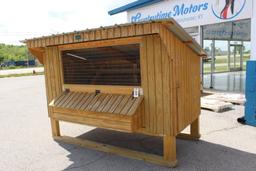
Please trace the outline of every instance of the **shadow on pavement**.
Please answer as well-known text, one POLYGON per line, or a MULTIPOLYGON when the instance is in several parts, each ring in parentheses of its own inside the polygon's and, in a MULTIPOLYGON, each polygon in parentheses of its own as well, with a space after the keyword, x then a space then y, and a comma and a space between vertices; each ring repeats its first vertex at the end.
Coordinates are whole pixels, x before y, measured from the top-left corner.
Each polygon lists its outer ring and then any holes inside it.
MULTIPOLYGON (((256 171, 256 154, 245 152, 220 145, 204 141, 187 141, 177 139, 177 151, 178 167, 173 170, 183 170, 181 171, 190 170, 226 170, 239 171, 243 170, 250 171, 256 171)), ((71 153, 67 156, 72 163, 69 167, 68 167, 63 170, 82 170, 103 171, 107 170, 112 171, 125 171, 131 170, 135 171, 148 170, 171 170, 173 169, 163 167, 138 160, 131 159, 84 148, 78 146, 58 142, 58 144, 71 153)), ((97 128, 78 137, 80 138, 84 138, 95 141, 141 151, 155 154, 162 155, 162 138, 142 135, 138 134, 131 134, 101 129, 97 128)))

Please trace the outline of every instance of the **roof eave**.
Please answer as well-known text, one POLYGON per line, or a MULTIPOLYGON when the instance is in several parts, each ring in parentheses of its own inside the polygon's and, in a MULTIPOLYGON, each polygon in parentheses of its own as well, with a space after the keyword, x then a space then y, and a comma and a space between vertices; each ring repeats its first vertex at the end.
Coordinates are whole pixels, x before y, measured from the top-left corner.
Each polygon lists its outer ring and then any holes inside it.
POLYGON ((126 5, 120 7, 112 10, 107 13, 110 15, 114 15, 122 12, 131 10, 141 8, 145 6, 160 2, 160 1, 164 1, 162 0, 140 0, 136 1, 126 5))

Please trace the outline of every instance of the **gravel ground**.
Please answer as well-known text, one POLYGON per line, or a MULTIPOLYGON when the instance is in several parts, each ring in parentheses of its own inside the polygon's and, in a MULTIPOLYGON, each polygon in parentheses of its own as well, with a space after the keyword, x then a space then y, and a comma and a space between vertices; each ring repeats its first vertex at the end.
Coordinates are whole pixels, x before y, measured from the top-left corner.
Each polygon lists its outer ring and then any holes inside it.
MULTIPOLYGON (((178 167, 173 169, 162 167, 142 161, 129 159, 124 157, 117 156, 58 142, 52 140, 49 120, 47 114, 44 80, 44 76, 26 76, 28 77, 6 78, 0 79, 0 171, 37 170, 85 170, 100 171, 109 170, 113 171, 144 170, 178 170, 182 171, 191 170, 221 170, 244 171, 256 171, 256 128, 254 127, 241 125, 236 122, 236 118, 242 116, 244 108, 241 106, 235 106, 233 110, 221 113, 216 113, 204 110, 202 110, 201 119, 201 131, 202 137, 200 141, 191 141, 177 140, 177 156, 179 163, 178 167)), ((133 149, 138 149, 155 153, 161 153, 162 143, 160 138, 137 135, 132 135, 99 129, 95 129, 91 127, 65 123, 61 123, 62 134, 86 137, 90 139, 106 142, 133 149)))

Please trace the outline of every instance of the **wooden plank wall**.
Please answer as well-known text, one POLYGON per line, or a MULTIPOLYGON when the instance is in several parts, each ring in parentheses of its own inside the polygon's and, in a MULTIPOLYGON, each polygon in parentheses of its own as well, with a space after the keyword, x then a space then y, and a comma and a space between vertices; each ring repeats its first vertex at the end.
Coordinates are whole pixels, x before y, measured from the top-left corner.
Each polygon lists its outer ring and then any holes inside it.
POLYGON ((141 78, 142 86, 144 94, 144 113, 141 114, 142 118, 142 124, 146 132, 153 134, 159 135, 160 134, 173 135, 175 131, 175 127, 171 126, 173 121, 173 115, 171 115, 171 90, 173 85, 171 80, 172 74, 172 69, 170 63, 169 57, 165 47, 158 34, 153 35, 145 36, 142 41, 141 48, 141 78))
POLYGON ((141 56, 141 77, 142 87, 144 91, 144 113, 142 113, 142 124, 146 132, 152 134, 176 135, 195 120, 200 115, 200 57, 188 47, 185 43, 181 41, 172 33, 164 27, 160 27, 159 36, 158 34, 145 36, 142 41, 141 56))
POLYGON ((170 58, 170 66, 172 69, 173 74, 172 74, 171 82, 173 89, 171 89, 171 105, 172 113, 177 113, 177 114, 173 119, 172 125, 177 128, 176 129, 175 135, 181 131, 198 117, 200 113, 200 57, 186 45, 186 43, 177 38, 173 33, 168 31, 166 27, 162 26, 160 29, 160 36, 166 48, 166 50, 170 58), (176 104, 173 102, 176 98, 176 104))
POLYGON ((178 132, 182 131, 185 127, 192 123, 200 114, 200 58, 189 48, 185 44, 175 37, 173 37, 175 46, 174 54, 175 52, 174 59, 175 63, 176 73, 178 84, 177 94, 178 100, 178 113, 177 118, 178 128, 178 132))
POLYGON ((182 131, 186 126, 192 122, 199 116, 200 112, 200 57, 199 57, 189 48, 184 44, 178 40, 176 38, 175 43, 176 45, 180 47, 179 51, 177 51, 176 60, 175 60, 178 65, 176 68, 177 72, 180 73, 179 77, 179 85, 177 97, 183 97, 179 99, 178 108, 179 108, 178 113, 178 131, 182 131))
MULTIPOLYGON (((46 49, 46 53, 44 58, 45 80, 46 87, 47 101, 47 106, 51 101, 62 93, 62 79, 61 74, 62 72, 60 62, 61 61, 58 48, 56 47, 47 47, 46 49)), ((50 117, 53 111, 51 107, 48 107, 48 113, 50 117)))

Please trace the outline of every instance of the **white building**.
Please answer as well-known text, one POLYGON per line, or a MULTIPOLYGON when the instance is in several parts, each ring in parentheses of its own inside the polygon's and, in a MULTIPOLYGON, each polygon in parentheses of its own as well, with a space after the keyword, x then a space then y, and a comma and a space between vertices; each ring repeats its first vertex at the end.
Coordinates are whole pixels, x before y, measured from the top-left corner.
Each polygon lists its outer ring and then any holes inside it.
POLYGON ((123 12, 127 12, 127 18, 128 22, 136 22, 159 19, 174 18, 191 36, 195 38, 208 53, 210 60, 203 63, 202 70, 202 74, 207 73, 237 71, 245 70, 247 60, 252 59, 256 59, 256 46, 250 46, 256 44, 256 2, 252 0, 138 0, 136 1, 121 7, 109 11, 109 14, 112 15, 123 12))

